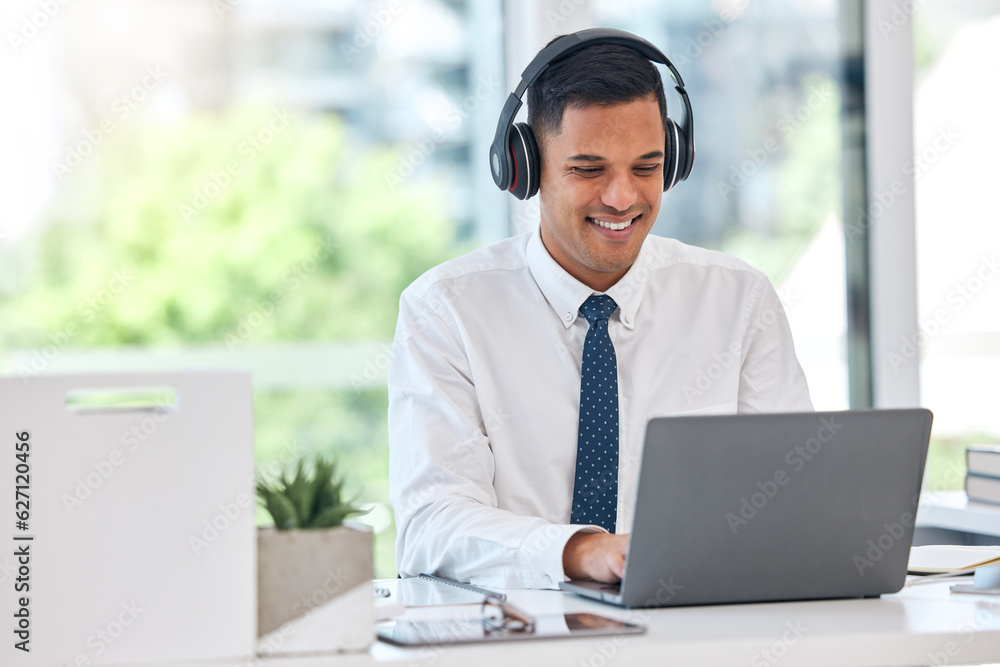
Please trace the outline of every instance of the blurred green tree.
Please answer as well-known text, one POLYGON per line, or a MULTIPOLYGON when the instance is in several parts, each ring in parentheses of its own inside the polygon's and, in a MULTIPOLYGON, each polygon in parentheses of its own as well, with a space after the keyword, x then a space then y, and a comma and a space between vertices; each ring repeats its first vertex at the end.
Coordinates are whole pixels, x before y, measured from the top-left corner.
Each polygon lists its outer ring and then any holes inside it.
POLYGON ((730 226, 720 249, 738 256, 764 272, 778 285, 792 267, 811 238, 831 215, 839 215, 840 199, 840 97, 836 82, 820 72, 813 72, 802 79, 800 105, 775 123, 770 134, 760 141, 763 146, 767 140, 780 147, 781 153, 774 157, 768 156, 761 170, 766 176, 772 214, 771 227, 766 231, 749 229, 740 225, 730 226))
POLYGON ((217 114, 200 113, 175 123, 136 122, 117 130, 88 162, 64 175, 68 195, 54 212, 41 242, 30 289, 3 299, 2 308, 19 316, 2 318, 0 330, 8 346, 42 345, 49 333, 77 324, 72 346, 226 342, 230 347, 249 342, 360 339, 391 336, 399 292, 422 271, 456 253, 440 189, 416 183, 390 188, 385 176, 397 167, 392 150, 365 151, 349 144, 340 121, 332 116, 287 116, 281 111, 240 110, 217 114))
MULTIPOLYGON (((99 149, 76 165, 57 165, 63 191, 36 243, 23 289, 0 295, 0 347, 36 349, 133 345, 159 347, 217 344, 243 350, 275 342, 389 339, 393 334, 400 292, 425 270, 458 253, 442 187, 415 174, 398 181, 398 155, 390 148, 353 146, 339 119, 329 115, 293 115, 269 109, 235 109, 218 113, 198 113, 173 122, 131 121, 106 137, 99 149)), ((386 391, 364 390, 257 391, 254 397, 257 465, 288 465, 300 457, 336 451, 350 494, 383 507, 371 516, 386 516, 388 508, 386 391)), ((376 576, 395 577, 392 549, 396 533, 391 524, 376 537, 376 576)))

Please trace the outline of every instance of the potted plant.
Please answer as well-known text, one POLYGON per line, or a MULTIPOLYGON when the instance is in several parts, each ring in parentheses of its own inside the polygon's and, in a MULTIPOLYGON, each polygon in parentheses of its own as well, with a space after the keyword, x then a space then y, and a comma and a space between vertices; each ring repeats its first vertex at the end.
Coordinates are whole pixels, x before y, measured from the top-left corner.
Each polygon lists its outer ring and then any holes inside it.
POLYGON ((303 617, 314 613, 332 617, 328 624, 324 618, 323 646, 317 646, 315 636, 306 642, 308 650, 347 650, 368 648, 373 638, 372 610, 373 546, 372 534, 368 526, 344 520, 365 513, 354 502, 343 498, 343 483, 332 460, 319 458, 311 462, 299 460, 292 475, 285 470, 270 479, 258 474, 257 485, 258 499, 274 521, 274 526, 258 528, 258 636, 269 636, 270 651, 282 652, 295 651, 296 628, 303 617))

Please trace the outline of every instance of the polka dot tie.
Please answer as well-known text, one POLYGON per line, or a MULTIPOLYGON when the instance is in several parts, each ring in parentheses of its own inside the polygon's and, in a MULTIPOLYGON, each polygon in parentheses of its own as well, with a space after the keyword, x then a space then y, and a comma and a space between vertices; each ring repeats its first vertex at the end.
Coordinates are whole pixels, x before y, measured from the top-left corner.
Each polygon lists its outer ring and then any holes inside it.
POLYGON ((579 309, 590 324, 583 350, 577 460, 571 523, 600 525, 610 532, 615 533, 617 505, 619 433, 619 415, 616 354, 608 332, 608 320, 618 306, 608 295, 591 295, 579 309))

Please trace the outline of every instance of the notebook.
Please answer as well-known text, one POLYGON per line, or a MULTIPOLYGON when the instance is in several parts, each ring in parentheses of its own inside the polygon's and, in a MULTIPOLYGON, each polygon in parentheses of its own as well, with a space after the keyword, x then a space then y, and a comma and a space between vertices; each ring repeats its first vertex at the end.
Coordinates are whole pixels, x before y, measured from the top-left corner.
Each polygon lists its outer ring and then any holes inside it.
POLYGON ((916 511, 933 415, 926 409, 881 410, 653 418, 647 425, 624 576, 620 586, 588 581, 563 582, 563 589, 621 606, 640 607, 866 597, 899 591, 905 582, 916 511))
POLYGON ((944 545, 926 545, 912 548, 910 554, 908 562, 908 571, 913 574, 956 574, 962 572, 971 572, 977 567, 989 565, 1000 565, 1000 546, 944 545))

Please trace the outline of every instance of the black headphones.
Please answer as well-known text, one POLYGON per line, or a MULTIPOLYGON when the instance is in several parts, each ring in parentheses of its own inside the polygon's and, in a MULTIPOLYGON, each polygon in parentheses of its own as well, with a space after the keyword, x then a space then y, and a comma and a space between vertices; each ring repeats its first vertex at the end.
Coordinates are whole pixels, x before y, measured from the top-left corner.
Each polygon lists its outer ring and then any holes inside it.
POLYGON ((499 189, 511 191, 518 199, 526 199, 536 194, 539 188, 541 161, 534 134, 526 123, 512 123, 522 104, 521 98, 525 91, 551 63, 582 48, 596 44, 614 44, 634 49, 651 61, 666 65, 685 108, 684 122, 680 126, 668 117, 665 128, 664 192, 689 176, 692 170, 695 156, 692 109, 680 74, 664 54, 648 41, 631 33, 615 29, 593 28, 563 36, 541 50, 522 72, 521 81, 506 101, 500 115, 495 136, 490 149, 490 165, 493 178, 499 189))

